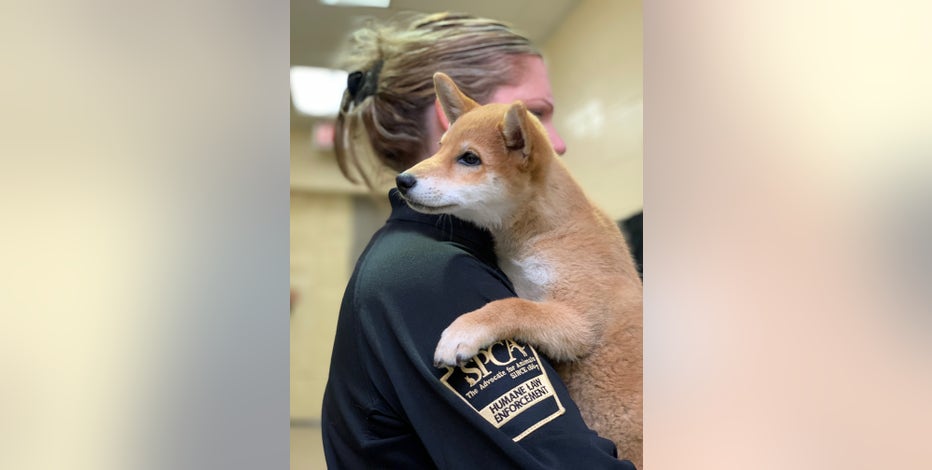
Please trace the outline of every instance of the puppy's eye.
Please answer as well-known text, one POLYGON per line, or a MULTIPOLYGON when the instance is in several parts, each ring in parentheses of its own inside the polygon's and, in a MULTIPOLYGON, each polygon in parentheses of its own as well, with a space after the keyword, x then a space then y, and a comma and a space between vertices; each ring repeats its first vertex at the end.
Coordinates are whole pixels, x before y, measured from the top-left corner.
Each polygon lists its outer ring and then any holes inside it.
POLYGON ((459 156, 457 161, 462 164, 468 166, 477 166, 481 164, 480 158, 473 152, 468 151, 459 156))

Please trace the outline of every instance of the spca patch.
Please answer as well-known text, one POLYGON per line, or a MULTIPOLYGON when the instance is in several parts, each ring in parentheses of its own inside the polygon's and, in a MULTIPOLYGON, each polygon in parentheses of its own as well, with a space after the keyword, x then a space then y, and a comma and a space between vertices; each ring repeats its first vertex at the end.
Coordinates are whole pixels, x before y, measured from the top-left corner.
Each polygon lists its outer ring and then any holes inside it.
POLYGON ((563 414, 565 410, 554 389, 536 351, 530 345, 523 345, 511 340, 503 340, 482 350, 472 359, 458 367, 446 367, 446 373, 440 377, 441 382, 455 393, 488 422, 508 435, 515 441, 519 441, 548 422, 563 414))

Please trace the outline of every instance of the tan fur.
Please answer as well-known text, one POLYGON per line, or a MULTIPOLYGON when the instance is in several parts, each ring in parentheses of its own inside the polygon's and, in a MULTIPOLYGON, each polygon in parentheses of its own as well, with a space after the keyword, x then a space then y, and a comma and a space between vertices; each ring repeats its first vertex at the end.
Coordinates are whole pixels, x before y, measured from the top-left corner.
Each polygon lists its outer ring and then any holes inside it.
POLYGON ((450 78, 438 73, 434 78, 438 97, 451 126, 442 139, 439 152, 399 176, 399 187, 412 208, 429 213, 450 213, 488 229, 494 236, 499 263, 515 286, 519 297, 495 301, 458 318, 443 333, 434 359, 440 365, 456 365, 475 355, 479 349, 501 339, 514 338, 529 343, 554 360, 588 426, 615 442, 621 457, 642 466, 642 285, 620 229, 589 201, 552 148, 544 128, 520 102, 480 106, 460 92, 450 78), (473 152, 482 163, 468 166, 460 160, 465 152, 473 152), (410 187, 402 188, 401 179, 407 179, 410 187))

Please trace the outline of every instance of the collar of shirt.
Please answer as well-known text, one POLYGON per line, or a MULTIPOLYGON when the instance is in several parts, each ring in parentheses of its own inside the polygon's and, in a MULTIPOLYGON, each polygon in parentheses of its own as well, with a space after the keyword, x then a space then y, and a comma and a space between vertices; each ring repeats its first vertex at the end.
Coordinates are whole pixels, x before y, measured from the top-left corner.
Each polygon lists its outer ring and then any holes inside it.
POLYGON ((435 215, 420 213, 410 208, 404 201, 397 189, 390 189, 389 196, 392 208, 392 213, 387 222, 412 222, 425 225, 430 228, 432 234, 437 240, 453 242, 461 245, 475 256, 493 266, 497 266, 497 259, 494 252, 494 242, 490 232, 471 223, 449 215, 435 215))

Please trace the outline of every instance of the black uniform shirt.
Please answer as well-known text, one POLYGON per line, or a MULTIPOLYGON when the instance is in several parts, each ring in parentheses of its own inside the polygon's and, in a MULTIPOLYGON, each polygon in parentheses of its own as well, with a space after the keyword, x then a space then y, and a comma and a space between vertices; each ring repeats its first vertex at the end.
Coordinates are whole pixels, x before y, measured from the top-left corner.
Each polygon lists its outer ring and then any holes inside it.
POLYGON ((407 207, 394 190, 390 194, 393 212, 386 224, 375 235, 358 261, 343 298, 322 410, 323 443, 328 466, 333 469, 381 468, 404 469, 438 468, 474 470, 478 464, 490 469, 519 468, 634 468, 630 462, 616 460, 614 443, 598 436, 585 425, 566 388, 545 357, 538 355, 532 347, 509 340, 497 343, 458 368, 437 368, 432 365, 434 350, 442 332, 456 317, 497 299, 516 295, 506 276, 497 268, 490 233, 453 217, 420 214, 407 207))

